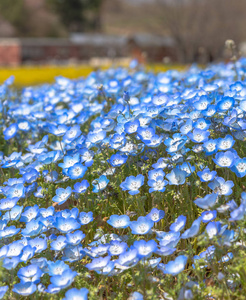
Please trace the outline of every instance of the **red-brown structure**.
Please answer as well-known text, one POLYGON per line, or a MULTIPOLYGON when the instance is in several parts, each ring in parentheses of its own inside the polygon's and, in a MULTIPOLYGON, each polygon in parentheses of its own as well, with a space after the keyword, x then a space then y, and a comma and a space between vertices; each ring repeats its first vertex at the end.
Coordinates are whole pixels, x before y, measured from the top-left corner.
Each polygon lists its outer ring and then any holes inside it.
POLYGON ((93 34, 76 34, 67 39, 59 38, 10 38, 0 39, 0 65, 4 66, 13 66, 28 63, 36 63, 40 64, 47 63, 65 63, 72 59, 78 61, 78 62, 87 61, 93 57, 106 58, 104 57, 115 58, 130 57, 139 59, 142 63, 146 60, 154 62, 158 62, 162 61, 164 57, 168 57, 172 60, 176 59, 174 43, 170 38, 148 35, 138 35, 130 37, 93 34))

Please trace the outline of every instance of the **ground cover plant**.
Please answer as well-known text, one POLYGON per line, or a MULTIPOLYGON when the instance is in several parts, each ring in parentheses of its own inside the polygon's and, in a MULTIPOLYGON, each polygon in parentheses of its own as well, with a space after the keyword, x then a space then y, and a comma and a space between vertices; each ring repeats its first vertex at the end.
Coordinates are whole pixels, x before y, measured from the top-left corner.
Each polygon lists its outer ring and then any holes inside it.
POLYGON ((246 60, 242 59, 235 63, 213 65, 204 70, 194 67, 185 72, 172 70, 155 74, 143 69, 134 62, 128 68, 117 68, 94 72, 84 79, 72 80, 57 76, 55 83, 15 90, 11 86, 13 78, 6 80, 0 89, 1 101, 0 169, 1 174, 0 227, 0 244, 1 277, 0 298, 19 299, 27 297, 31 299, 220 299, 245 299, 246 287, 245 223, 246 205, 246 164, 245 151, 246 123, 245 119, 246 105, 246 60))

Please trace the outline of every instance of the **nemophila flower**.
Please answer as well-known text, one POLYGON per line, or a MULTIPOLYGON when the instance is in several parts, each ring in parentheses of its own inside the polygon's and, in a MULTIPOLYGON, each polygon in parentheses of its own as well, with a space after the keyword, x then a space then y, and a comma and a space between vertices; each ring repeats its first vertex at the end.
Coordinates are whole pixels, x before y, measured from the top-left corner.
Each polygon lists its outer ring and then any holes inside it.
POLYGON ((218 166, 223 167, 227 167, 229 168, 233 166, 234 162, 234 153, 231 152, 231 151, 227 151, 225 152, 221 152, 217 153, 214 159, 213 160, 218 166))
POLYGON ((93 190, 91 190, 95 193, 99 193, 97 192, 104 190, 107 186, 110 180, 108 179, 107 178, 105 175, 101 175, 100 177, 96 179, 92 182, 93 188, 93 190))
POLYGON ((15 122, 14 124, 12 124, 3 131, 5 141, 6 140, 8 140, 12 138, 17 134, 18 130, 18 126, 15 122))
POLYGON ((82 178, 87 170, 87 167, 82 165, 83 164, 77 163, 73 165, 73 166, 68 169, 67 174, 69 177, 69 178, 73 179, 77 179, 82 178))
POLYGON ((14 185, 7 189, 6 194, 7 197, 12 198, 21 198, 25 196, 25 188, 23 184, 18 184, 14 185))
POLYGON ((4 238, 11 237, 17 234, 20 230, 20 228, 17 228, 13 225, 11 226, 6 227, 2 230, 0 230, 0 238, 4 238))
POLYGON ((77 163, 79 163, 81 160, 79 153, 77 153, 72 156, 64 156, 63 161, 64 161, 63 163, 59 163, 58 166, 59 166, 64 169, 65 169, 65 170, 69 168, 77 163))
POLYGON ((145 234, 149 233, 152 228, 154 224, 154 222, 147 217, 140 216, 137 220, 138 221, 133 221, 130 223, 130 227, 132 231, 132 234, 145 234))
POLYGON ((232 165, 231 169, 237 176, 238 177, 242 178, 243 177, 246 175, 246 158, 240 159, 242 158, 238 158, 234 160, 234 164, 232 165))
POLYGON ((182 239, 186 239, 196 236, 198 233, 200 228, 201 218, 202 217, 198 217, 192 224, 190 228, 185 231, 181 236, 182 239))
POLYGON ((55 210, 56 209, 52 206, 48 207, 47 209, 43 208, 40 208, 39 212, 42 217, 46 218, 50 216, 53 216, 55 210))
POLYGON ((91 222, 93 221, 93 212, 87 212, 89 213, 83 212, 82 211, 79 215, 78 220, 81 224, 82 225, 86 225, 91 222))
POLYGON ((48 261, 47 264, 48 269, 48 273, 50 276, 61 275, 62 275, 63 272, 67 270, 70 270, 70 267, 65 263, 63 262, 65 261, 58 260, 54 262, 52 261, 48 261))
POLYGON ((116 241, 111 241, 109 245, 108 250, 109 255, 113 256, 118 255, 119 255, 125 252, 128 246, 127 244, 128 243, 122 242, 115 240, 116 241))
POLYGON ((218 195, 217 193, 207 194, 204 198, 199 198, 194 201, 195 204, 199 207, 204 209, 208 209, 213 207, 216 203, 218 199, 218 195))
POLYGON ((100 130, 102 131, 99 131, 89 132, 87 136, 88 141, 93 144, 98 144, 104 140, 106 136, 106 131, 100 130))
POLYGON ((128 299, 129 300, 143 300, 144 299, 142 294, 141 294, 138 292, 133 292, 128 299))
POLYGON ((69 233, 80 228, 81 226, 75 219, 70 217, 68 218, 58 217, 55 222, 54 225, 60 232, 65 233, 69 233))
POLYGON ((223 97, 221 101, 219 101, 217 105, 217 109, 222 112, 224 112, 228 110, 233 107, 235 101, 234 100, 232 97, 223 97))
POLYGON ((153 128, 149 127, 146 128, 140 127, 137 129, 137 133, 140 138, 143 142, 148 141, 152 140, 151 139, 155 134, 155 130, 153 128))
POLYGON ((17 197, 13 198, 7 198, 0 200, 0 210, 6 211, 4 210, 9 210, 13 209, 19 200, 19 198, 15 198, 17 197))
POLYGON ((38 235, 41 231, 43 227, 43 225, 40 221, 36 220, 32 219, 34 220, 32 220, 26 224, 26 228, 22 230, 22 235, 25 236, 30 237, 38 235))
POLYGON ((57 125, 50 124, 49 126, 48 124, 47 131, 50 133, 56 136, 62 136, 66 133, 68 129, 66 125, 61 125, 55 126, 57 125))
POLYGON ((78 273, 69 269, 67 270, 66 270, 60 275, 55 275, 50 278, 51 283, 55 286, 63 289, 64 288, 69 287, 67 286, 71 285, 75 278, 77 274, 78 273))
MULTIPOLYGON (((158 163, 153 164, 152 167, 156 169, 161 169, 165 168, 168 164, 167 161, 168 163, 168 158, 159 158, 157 162, 158 163)), ((151 172, 150 170, 149 173, 151 172)))
POLYGON ((2 299, 7 291, 9 287, 7 285, 5 286, 1 286, 0 289, 0 299, 2 299))
POLYGON ((5 213, 5 215, 3 215, 2 220, 4 220, 11 221, 9 220, 15 221, 19 220, 20 217, 23 210, 23 206, 21 206, 15 205, 12 209, 5 213))
POLYGON ((138 256, 138 252, 137 249, 133 248, 119 255, 119 258, 115 261, 117 268, 121 268, 134 266, 139 260, 138 256))
POLYGON ((32 247, 28 245, 26 246, 22 249, 22 255, 20 257, 20 261, 25 262, 26 262, 34 256, 35 252, 35 248, 32 247))
POLYGON ((149 141, 145 141, 146 146, 153 148, 154 148, 158 147, 161 143, 163 139, 163 137, 162 136, 154 135, 153 135, 149 141))
POLYGON ((65 203, 70 196, 72 192, 72 191, 71 187, 67 187, 66 189, 62 188, 58 188, 56 191, 56 196, 55 196, 51 199, 55 202, 58 202, 59 205, 63 204, 64 203, 65 203))
POLYGON ((81 182, 77 182, 75 183, 73 192, 81 194, 79 193, 85 193, 87 189, 90 185, 88 181, 86 180, 82 180, 81 182))
POLYGON ((129 216, 125 215, 111 215, 109 219, 110 220, 106 220, 108 221, 106 222, 115 228, 127 228, 130 224, 130 220, 129 216))
POLYGON ((26 207, 24 211, 21 215, 20 222, 29 222, 33 219, 37 217, 39 213, 39 207, 36 203, 34 206, 30 206, 26 207))
POLYGON ((180 255, 173 261, 169 261, 165 266, 164 273, 166 274, 170 274, 174 276, 175 276, 184 270, 185 266, 187 262, 188 257, 184 255, 180 255))
POLYGON ((85 234, 81 231, 77 230, 79 231, 75 231, 74 233, 70 233, 66 234, 66 240, 68 244, 74 245, 74 246, 78 244, 85 238, 85 234))
POLYGON ((142 240, 138 241, 135 241, 133 245, 133 247, 137 249, 138 253, 138 256, 140 259, 145 258, 145 259, 150 257, 154 251, 155 252, 157 249, 157 243, 153 240, 146 241, 142 240))
POLYGON ((246 206, 243 204, 241 204, 238 208, 235 209, 230 213, 230 217, 229 221, 238 221, 244 219, 244 218, 246 214, 246 206))
POLYGON ((41 278, 43 272, 42 272, 38 266, 34 264, 31 264, 25 267, 20 268, 17 273, 17 276, 20 278, 21 282, 32 282, 36 284, 40 282, 40 278, 41 278))
POLYGON ((147 217, 153 221, 154 222, 159 222, 163 217, 164 219, 165 213, 163 210, 158 210, 157 208, 153 208, 150 213, 145 217, 147 217))
POLYGON ((214 179, 217 174, 217 172, 215 171, 210 171, 210 169, 208 168, 203 169, 205 170, 199 171, 198 170, 197 174, 202 182, 206 182, 211 181, 214 179))
POLYGON ((58 236, 56 240, 52 241, 50 245, 51 247, 50 249, 52 250, 59 251, 63 250, 66 246, 67 245, 67 241, 66 237, 62 236, 58 236))
POLYGON ((74 140, 80 136, 81 132, 80 127, 79 125, 76 125, 68 129, 63 137, 63 141, 67 144, 71 143, 74 140))
POLYGON ((169 183, 161 176, 160 176, 155 179, 157 180, 148 180, 148 185, 150 186, 149 193, 151 193, 155 191, 164 192, 165 190, 165 186, 169 183))
POLYGON ((230 180, 226 181, 221 177, 216 177, 213 181, 208 184, 208 185, 213 191, 213 192, 218 194, 219 195, 223 195, 227 196, 232 194, 232 189, 231 189, 234 185, 234 183, 230 180))
POLYGON ((195 129, 194 128, 193 132, 189 132, 187 135, 193 142, 198 143, 203 143, 207 141, 210 134, 210 132, 205 130, 195 129))
POLYGON ((100 270, 106 267, 110 261, 111 257, 109 256, 104 257, 94 258, 91 263, 87 264, 86 267, 90 270, 96 270, 94 271, 100 270))
POLYGON ((127 134, 131 134, 137 132, 138 127, 140 127, 140 123, 138 119, 137 119, 133 121, 130 121, 124 124, 125 131, 127 134))
POLYGON ((208 130, 210 126, 211 122, 210 121, 203 118, 201 118, 197 120, 194 124, 194 128, 197 128, 203 130, 208 130))
POLYGON ((16 256, 9 258, 5 258, 3 261, 3 265, 2 263, 3 268, 8 269, 6 270, 11 270, 15 269, 20 262, 20 258, 17 256, 16 256))
POLYGON ((217 140, 210 139, 208 140, 205 142, 204 141, 203 147, 205 151, 206 156, 207 155, 211 155, 217 152, 218 148, 217 150, 217 140))
POLYGON ((118 167, 126 163, 126 162, 128 158, 128 156, 126 155, 122 155, 118 153, 117 154, 113 154, 108 161, 112 167, 118 167))
POLYGON ((217 146, 219 150, 228 150, 233 147, 233 146, 235 142, 235 141, 231 135, 226 135, 226 137, 224 138, 218 138, 217 141, 217 146))
POLYGON ((170 230, 176 232, 177 232, 181 231, 184 227, 186 223, 186 217, 182 215, 180 215, 175 221, 174 223, 170 225, 170 230))
POLYGON ((202 212, 201 217, 203 222, 206 223, 211 221, 215 219, 217 215, 217 211, 215 210, 211 211, 208 211, 202 212))
POLYGON ((172 185, 180 185, 185 183, 186 176, 186 172, 181 170, 177 167, 173 169, 172 169, 171 173, 167 174, 166 177, 169 181, 169 184, 172 185))
POLYGON ((160 168, 155 168, 154 170, 150 170, 148 173, 148 176, 149 180, 156 180, 158 176, 159 177, 164 177, 165 175, 164 171, 160 168))
POLYGON ((69 290, 68 290, 65 295, 65 299, 64 297, 63 300, 87 300, 88 298, 88 294, 89 292, 87 288, 82 288, 78 290, 79 289, 73 288, 69 290))
POLYGON ((195 166, 193 166, 189 163, 185 163, 187 162, 183 163, 180 167, 180 171, 181 170, 186 172, 186 175, 187 177, 191 175, 195 170, 195 166))
POLYGON ((209 222, 207 226, 206 227, 206 231, 209 237, 209 239, 211 239, 218 234, 219 234, 219 233, 221 229, 221 223, 219 222, 209 222))
POLYGON ((157 238, 161 247, 167 247, 172 248, 176 247, 176 246, 180 240, 180 232, 168 231, 170 232, 156 232, 157 234, 157 238))
POLYGON ((40 253, 45 250, 47 249, 47 240, 42 238, 36 237, 36 238, 29 240, 28 243, 31 247, 35 248, 35 253, 40 253))
POLYGON ((139 190, 138 190, 144 183, 144 176, 141 174, 140 174, 136 176, 137 177, 131 176, 127 177, 125 181, 120 184, 120 186, 124 192, 125 191, 128 190, 130 195, 134 195, 139 193, 139 190))
POLYGON ((91 247, 89 252, 88 253, 90 256, 94 258, 95 257, 102 256, 106 254, 107 254, 109 246, 108 244, 99 244, 98 246, 92 247, 91 247))
POLYGON ((35 284, 32 282, 22 282, 15 284, 12 290, 14 292, 22 296, 28 296, 34 293, 36 290, 37 289, 36 284, 35 284))

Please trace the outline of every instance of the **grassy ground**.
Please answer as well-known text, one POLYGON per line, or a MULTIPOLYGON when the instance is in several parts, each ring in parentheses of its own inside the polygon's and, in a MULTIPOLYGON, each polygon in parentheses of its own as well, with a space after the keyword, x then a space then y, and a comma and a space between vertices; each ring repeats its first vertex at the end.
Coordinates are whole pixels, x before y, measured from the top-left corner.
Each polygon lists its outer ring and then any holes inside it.
MULTIPOLYGON (((61 66, 52 65, 48 66, 24 66, 13 68, 0 68, 0 83, 2 83, 13 74, 15 77, 15 86, 18 87, 33 85, 36 85, 44 83, 50 83, 54 82, 54 78, 59 75, 72 79, 86 76, 96 69, 96 68, 89 65, 81 65, 75 66, 77 65, 61 66)), ((157 64, 147 65, 147 70, 155 72, 166 71, 169 69, 178 69, 180 70, 185 68, 184 66, 157 64)), ((104 69, 110 66, 106 66, 101 68, 104 69)))

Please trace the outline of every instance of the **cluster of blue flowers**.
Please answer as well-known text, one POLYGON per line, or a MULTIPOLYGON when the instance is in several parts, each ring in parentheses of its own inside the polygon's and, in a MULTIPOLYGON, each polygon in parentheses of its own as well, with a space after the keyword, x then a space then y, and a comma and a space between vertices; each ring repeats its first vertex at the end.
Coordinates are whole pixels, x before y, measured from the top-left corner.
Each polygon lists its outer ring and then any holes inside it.
MULTIPOLYGON (((8 290, 25 297, 35 293, 54 294, 65 293, 65 299, 87 299, 90 291, 83 286, 78 289, 72 285, 81 274, 76 266, 77 261, 88 271, 88 280, 96 273, 103 276, 117 276, 129 269, 136 270, 140 265, 146 268, 148 276, 156 269, 161 275, 177 276, 189 265, 190 271, 206 267, 212 259, 224 263, 233 261, 233 254, 229 249, 235 241, 240 244, 240 225, 246 214, 246 195, 241 179, 246 176, 246 161, 244 144, 246 136, 246 84, 244 78, 246 71, 246 60, 242 59, 235 64, 214 65, 204 71, 194 67, 185 72, 170 71, 156 75, 138 68, 130 69, 117 68, 94 72, 84 79, 71 80, 58 76, 54 84, 25 88, 19 94, 11 89, 12 77, 0 87, 2 119, 1 129, 2 133, 0 160, 1 173, 0 228, 0 258, 4 270, 15 270, 18 281, 14 284, 8 282, 0 288, 0 300, 8 290), (192 253, 182 247, 198 238, 204 240, 207 246, 192 253), (218 258, 216 245, 224 250, 218 258), (111 205, 113 213, 102 210, 111 205), (172 202, 165 199, 172 194, 172 202), (91 237, 91 227, 95 231, 91 237), (182 207, 178 212, 175 207, 182 207), (135 210, 131 215, 130 208, 135 210)), ((181 288, 180 299, 193 299, 193 287, 201 288, 196 281, 181 288)), ((129 299, 144 299, 143 291, 134 291, 129 299)), ((220 271, 220 279, 224 276, 220 271)))

